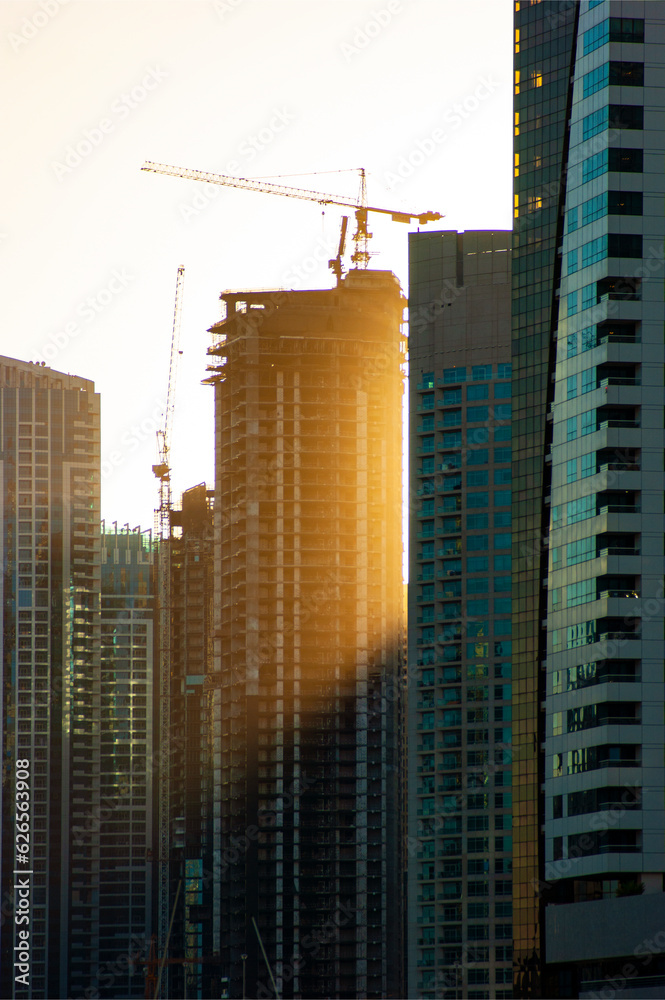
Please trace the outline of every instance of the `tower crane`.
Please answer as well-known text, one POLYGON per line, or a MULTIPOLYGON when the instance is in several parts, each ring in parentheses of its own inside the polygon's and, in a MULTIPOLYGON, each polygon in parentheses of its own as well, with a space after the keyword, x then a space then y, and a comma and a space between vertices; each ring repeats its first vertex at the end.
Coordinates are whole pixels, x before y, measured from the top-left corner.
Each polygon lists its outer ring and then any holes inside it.
MULTIPOLYGON (((355 208, 356 230, 353 236, 355 248, 350 260, 357 266, 367 268, 369 260, 368 241, 372 235, 368 229, 368 213, 391 215, 392 220, 409 224, 414 219, 423 224, 441 219, 441 213, 435 212, 422 213, 368 206, 365 170, 361 168, 361 192, 356 199, 258 180, 219 174, 146 161, 141 170, 192 180, 312 201, 322 205, 337 205, 355 208)), ((329 266, 340 280, 341 274, 341 250, 337 257, 329 262, 329 266)), ((340 249, 344 240, 340 241, 340 249)))
POLYGON ((159 890, 159 930, 161 937, 165 935, 168 923, 169 907, 169 868, 168 864, 169 834, 170 763, 169 757, 170 713, 170 575, 171 498, 170 437, 175 401, 175 389, 182 306, 182 295, 184 280, 184 266, 179 266, 177 273, 166 403, 163 428, 157 431, 159 461, 151 469, 159 481, 159 507, 156 513, 156 524, 157 534, 161 541, 159 556, 160 629, 161 637, 160 706, 160 728, 159 833, 160 849, 159 890))

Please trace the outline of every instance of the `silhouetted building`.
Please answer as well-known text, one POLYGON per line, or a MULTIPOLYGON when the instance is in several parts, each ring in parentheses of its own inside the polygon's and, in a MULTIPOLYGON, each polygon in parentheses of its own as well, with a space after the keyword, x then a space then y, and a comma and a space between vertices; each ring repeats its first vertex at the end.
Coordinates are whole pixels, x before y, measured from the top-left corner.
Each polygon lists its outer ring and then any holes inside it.
POLYGON ((77 830, 85 829, 99 811, 100 632, 99 437, 99 399, 90 380, 4 357, 0 359, 0 447, 2 559, 2 913, 2 996, 27 996, 27 982, 33 997, 80 996, 93 982, 100 965, 96 894, 99 881, 99 853, 94 845, 77 839, 77 830), (14 896, 15 868, 21 868, 16 846, 19 831, 21 844, 28 843, 29 925, 15 921, 27 896, 14 896), (18 799, 30 802, 29 837, 16 822, 16 777, 28 785, 18 786, 18 799), (13 965, 18 931, 29 929, 28 958, 18 969, 13 965))
POLYGON ((155 672, 158 637, 155 611, 157 550, 150 531, 109 528, 102 521, 101 616, 101 670, 100 681, 101 715, 99 755, 100 795, 99 812, 78 835, 82 842, 99 851, 98 915, 99 925, 99 969, 91 985, 100 997, 129 999, 145 997, 145 970, 141 960, 148 954, 154 921, 156 871, 152 862, 157 846, 156 814, 157 746, 155 672))
POLYGON ((401 443, 403 337, 401 323, 404 300, 391 272, 352 271, 332 290, 223 293, 224 319, 212 328, 216 426, 215 549, 215 747, 216 813, 214 932, 233 994, 262 997, 273 996, 272 974, 283 997, 400 997, 400 879, 397 709, 402 636, 401 443))
POLYGON ((511 609, 511 430, 510 295, 511 232, 454 232, 410 233, 409 349, 410 387, 409 560, 408 849, 408 997, 433 998, 507 998, 512 996, 511 609))
POLYGON ((168 541, 170 581, 170 749, 169 761, 170 863, 169 915, 174 916, 169 947, 169 957, 207 960, 169 967, 169 993, 191 998, 219 996, 219 968, 210 961, 218 947, 213 941, 212 928, 212 839, 213 817, 212 691, 209 681, 212 665, 213 554, 213 525, 212 494, 201 484, 183 492, 180 507, 171 511, 172 536, 168 541))
POLYGON ((588 1, 515 4, 515 236, 513 257, 514 473, 515 929, 516 997, 660 996, 665 989, 665 939, 656 933, 665 911, 663 671, 663 378, 665 355, 663 336, 664 115, 663 90, 665 3, 588 1))

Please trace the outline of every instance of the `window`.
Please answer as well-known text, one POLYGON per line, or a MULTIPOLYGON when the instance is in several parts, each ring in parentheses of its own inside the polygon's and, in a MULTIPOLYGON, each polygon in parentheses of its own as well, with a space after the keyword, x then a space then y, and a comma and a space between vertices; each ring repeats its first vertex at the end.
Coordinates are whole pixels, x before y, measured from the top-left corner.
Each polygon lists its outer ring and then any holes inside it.
POLYGON ((567 387, 567 399, 572 399, 576 397, 577 393, 577 375, 572 375, 567 377, 566 383, 567 387))
POLYGON ((642 236, 633 234, 609 234, 608 239, 608 256, 613 257, 638 258, 642 258, 642 236))
POLYGON ((480 572, 487 572, 488 568, 488 556, 484 556, 480 557, 467 557, 467 572, 471 573, 480 572))
POLYGON ((494 408, 494 415, 495 419, 501 421, 510 420, 512 411, 511 404, 496 404, 494 408))
POLYGON ((577 435, 577 417, 573 416, 566 419, 566 440, 569 442, 576 439, 577 435))
MULTIPOLYGON (((585 116, 582 121, 583 131, 583 141, 599 133, 605 129, 609 110, 605 107, 595 111, 589 115, 585 116)), ((597 155, 604 160, 604 151, 597 155)))
POLYGON ((496 534, 494 538, 494 549, 511 548, 511 534, 496 534))
POLYGON ((488 449, 477 449, 467 451, 467 465, 478 465, 487 464, 489 459, 488 449))
POLYGON ((487 507, 489 502, 489 494, 486 492, 473 492, 467 494, 467 508, 478 508, 487 507))
POLYGON ((602 89, 608 85, 609 73, 609 64, 605 63, 583 76, 583 97, 586 98, 602 89))
POLYGON ((488 584, 488 577, 482 578, 469 579, 466 582, 466 590, 467 594, 476 594, 487 593, 489 589, 488 584))
POLYGON ((469 406, 467 409, 467 422, 484 422, 488 420, 489 411, 487 406, 469 406))
POLYGON ((641 216, 643 213, 643 196, 641 192, 625 191, 609 191, 607 195, 608 213, 611 215, 632 215, 641 216))
POLYGON ((581 414, 581 430, 582 436, 592 433, 596 430, 596 410, 589 410, 581 414))
POLYGON ((576 523, 594 515, 595 513, 595 495, 589 495, 569 502, 566 506, 568 524, 576 523))
POLYGON ((566 586, 567 606, 571 607, 579 605, 596 599, 596 582, 595 578, 575 582, 566 586))
POLYGON ((567 483, 571 483, 576 481, 577 475, 577 459, 573 458, 568 460, 566 464, 567 472, 567 483))
POLYGON ((510 506, 511 502, 511 491, 494 491, 494 506, 510 506))
MULTIPOLYGON (((510 576, 494 576, 494 593, 505 592, 511 592, 512 580, 510 576)), ((505 654, 498 653, 494 655, 503 655, 505 654)))
POLYGON ((512 453, 511 448, 494 448, 494 462, 498 464, 511 462, 512 458, 512 453))
POLYGON ((574 249, 569 251, 567 255, 567 273, 570 274, 575 273, 578 269, 578 249, 574 249))
POLYGON ((581 474, 582 478, 585 478, 595 474, 596 466, 595 453, 588 453, 582 456, 581 463, 581 474))
POLYGON ((607 235, 603 235, 582 246, 582 266, 586 267, 603 259, 608 255, 608 239, 607 235))
POLYGON ((487 615, 489 612, 489 603, 487 599, 479 599, 475 600, 471 600, 467 601, 467 613, 472 616, 481 615, 487 615))
POLYGON ((469 385, 467 388, 467 401, 476 401, 488 399, 489 395, 489 386, 485 384, 486 385, 469 385))
POLYGON ((502 379, 511 378, 512 374, 512 363, 504 363, 498 365, 498 373, 497 378, 502 379))
POLYGON ((466 521, 467 530, 488 528, 488 514, 474 514, 472 515, 467 515, 467 523, 466 521))
POLYGON ((444 369, 443 374, 443 380, 445 384, 457 383, 466 381, 466 367, 457 367, 455 368, 444 369))
POLYGON ((577 334, 575 333, 567 336, 567 355, 569 359, 577 355, 577 351, 577 334))
POLYGON ((511 554, 494 554, 494 571, 503 572, 511 570, 511 554))
POLYGON ((511 398, 511 383, 496 383, 494 387, 494 399, 505 398, 511 398))
POLYGON ((644 43, 644 20, 635 18, 625 18, 613 17, 609 19, 609 42, 627 42, 644 43))
POLYGON ((583 310, 591 307, 596 304, 597 292, 597 287, 595 281, 582 288, 582 308, 583 310))
POLYGON ((494 438, 495 442, 507 442, 511 441, 511 426, 505 426, 503 427, 495 427, 494 434, 494 438))
POLYGON ((581 348, 582 352, 592 349, 597 345, 596 331, 595 327, 590 326, 583 329, 580 334, 581 342, 581 348))
POLYGON ((637 86, 642 87, 644 84, 644 63, 640 62, 616 61, 609 62, 609 84, 613 86, 637 86))
POLYGON ((511 483, 512 473, 512 469, 508 466, 507 468, 494 469, 494 485, 506 485, 511 483))
POLYGON ((450 448, 461 447, 462 442, 461 437, 461 431, 457 432, 448 432, 444 432, 443 437, 443 448, 450 448))
POLYGON ((481 381, 485 379, 492 379, 492 364, 486 365, 472 366, 472 374, 473 380, 481 381))
POLYGON ((569 233, 575 231, 578 225, 578 207, 573 207, 568 210, 567 219, 567 230, 569 233))
POLYGON ((458 410, 448 410, 443 412, 443 427, 455 427, 461 425, 461 410, 457 409, 458 410))
POLYGON ((578 291, 574 291, 567 294, 567 310, 569 316, 577 314, 578 302, 578 291))
POLYGON ((461 404, 462 400, 462 389, 447 389, 443 391, 443 405, 452 405, 461 404))
POLYGON ((425 389, 434 389, 434 373, 432 372, 422 373, 422 379, 420 388, 425 389))
POLYGON ((642 130, 644 109, 642 105, 610 105, 608 109, 609 115, 609 128, 614 129, 642 130))
POLYGON ((421 452, 427 452, 434 451, 434 436, 428 436, 423 437, 421 441, 421 452))
POLYGON ((494 611, 495 615, 504 614, 512 614, 512 602, 511 598, 494 598, 494 611))
POLYGON ((607 196, 604 192, 586 201, 582 206, 583 225, 588 224, 603 216, 606 212, 607 196))
POLYGON ((611 171, 618 172, 643 172, 643 150, 635 148, 622 148, 612 147, 607 150, 608 156, 607 168, 611 171))
POLYGON ((595 536, 591 536, 571 542, 567 544, 567 564, 572 565, 594 558, 596 554, 596 547, 595 536))
POLYGON ((485 535, 471 535, 467 536, 467 551, 485 551, 488 549, 489 545, 488 535, 484 534, 485 535))
POLYGON ((480 470, 476 471, 467 471, 466 475, 467 487, 476 486, 483 486, 488 485, 488 478, 489 474, 488 470, 480 470))
POLYGON ((596 374, 595 367, 582 371, 582 394, 592 391, 596 386, 596 374))

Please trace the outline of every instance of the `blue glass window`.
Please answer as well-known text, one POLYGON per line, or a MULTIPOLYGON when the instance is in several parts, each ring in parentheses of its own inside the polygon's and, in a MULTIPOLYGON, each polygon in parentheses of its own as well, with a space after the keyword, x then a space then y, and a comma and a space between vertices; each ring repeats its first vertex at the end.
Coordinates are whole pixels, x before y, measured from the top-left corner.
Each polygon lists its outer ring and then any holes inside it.
POLYGON ((577 417, 573 416, 566 419, 566 440, 569 441, 575 440, 577 436, 577 417))
POLYGON ((494 506, 510 506, 511 502, 511 490, 505 491, 494 491, 494 506))
POLYGON ((456 367, 454 368, 444 369, 443 374, 443 378, 444 384, 458 383, 466 381, 466 367, 456 367))
POLYGON ((467 601, 467 613, 470 615, 487 615, 489 611, 489 603, 488 599, 478 599, 476 600, 471 600, 467 601))
POLYGON ((443 447, 448 448, 461 447, 462 442, 461 431, 459 432, 445 432, 443 435, 443 447))
POLYGON ((581 332, 581 348, 582 352, 592 349, 597 346, 596 329, 592 326, 584 328, 581 332))
POLYGON ((511 483, 512 477, 512 471, 511 466, 507 468, 494 469, 494 485, 507 485, 511 483))
POLYGON ((582 413, 581 418, 581 433, 583 436, 591 433, 596 430, 596 413, 595 409, 582 413))
POLYGON ((596 463, 595 452, 589 453, 582 456, 581 463, 581 473, 583 478, 585 478, 595 474, 596 468, 596 463))
POLYGON ((488 583, 488 577, 483 578, 479 577, 480 578, 471 578, 466 581, 466 590, 467 594, 474 594, 487 593, 489 588, 488 583))
POLYGON ((480 470, 476 471, 467 471, 466 481, 468 487, 475 486, 483 486, 488 485, 488 470, 480 470))
POLYGON ((582 288, 582 309, 586 309, 591 307, 596 304, 596 283, 592 282, 582 288))
MULTIPOLYGON (((608 150, 603 150, 582 161, 582 181, 585 183, 603 174, 608 168, 608 150)), ((603 124, 598 131, 602 130, 603 124)))
POLYGON ((469 385, 467 388, 467 401, 476 401, 488 399, 489 395, 489 388, 487 384, 483 385, 469 385))
POLYGON ((454 405, 462 403, 462 390, 461 389, 444 389, 443 394, 443 405, 454 405))
POLYGON ((502 427, 495 427, 494 434, 494 438, 495 442, 507 442, 511 441, 511 426, 504 426, 502 427))
POLYGON ((568 293, 567 298, 567 311, 569 316, 577 314, 578 302, 578 293, 576 289, 575 291, 568 293))
POLYGON ((467 507, 472 508, 478 508, 487 507, 489 502, 489 496, 487 492, 472 492, 467 494, 467 507))
POLYGON ((605 20, 595 25, 590 29, 584 32, 583 54, 586 55, 605 44, 609 41, 609 20, 605 20))
POLYGON ((488 449, 476 449, 467 451, 466 462, 467 460, 467 465, 482 465, 488 463, 489 457, 488 449))
POLYGON ((577 376, 578 375, 574 374, 567 377, 567 399, 572 399, 576 397, 577 393, 577 376))
POLYGON ((511 570, 511 554, 508 553, 504 554, 494 554, 494 571, 502 572, 511 570))
POLYGON ((494 528, 503 527, 507 527, 511 526, 511 511, 498 511, 494 513, 494 528))
POLYGON ((567 273, 570 274, 575 273, 578 269, 578 249, 574 249, 569 251, 567 255, 567 273))
POLYGON ((503 404, 496 404, 494 408, 494 416, 496 420, 510 420, 511 418, 512 409, 511 404, 501 403, 503 404))
POLYGON ((467 515, 467 520, 466 522, 467 530, 480 529, 488 528, 488 513, 483 514, 479 514, 467 515))
POLYGON ((467 551, 486 551, 489 546, 489 540, 488 535, 469 535, 467 538, 467 551))
POLYGON ((443 417, 442 419, 443 427, 455 427, 461 425, 461 410, 449 410, 443 412, 443 417))
POLYGON ((606 214, 607 210, 607 193, 604 192, 588 200, 583 204, 582 209, 583 224, 585 225, 592 222, 606 214))
POLYGON ((577 335, 578 334, 574 333, 567 336, 567 356, 570 358, 576 356, 577 352, 577 335))
POLYGON ((570 483, 575 482, 577 477, 577 458, 567 460, 567 482, 570 483))
POLYGON ((509 462, 512 460, 512 448, 494 448, 494 463, 499 464, 509 462))
POLYGON ((494 387, 494 399, 505 398, 511 398, 511 383, 497 383, 494 387))
POLYGON ((582 246, 582 265, 586 267, 605 258, 608 253, 608 239, 607 235, 603 235, 582 246))
POLYGON ((492 378, 492 364, 472 366, 472 376, 473 380, 479 381, 492 378))
POLYGON ((496 376, 500 379, 511 378, 512 374, 512 363, 502 363, 498 365, 498 376, 496 376))
POLYGON ((595 367, 582 371, 582 394, 586 393, 592 390, 596 387, 596 376, 595 367))
MULTIPOLYGON (((583 141, 603 131, 606 127, 608 119, 608 108, 604 107, 583 118, 583 141)), ((607 161, 606 156, 606 150, 602 151, 605 165, 607 161)))
POLYGON ((488 557, 486 556, 467 557, 467 573, 483 572, 487 572, 489 567, 488 557))
POLYGON ((578 207, 573 207, 568 210, 567 217, 567 231, 572 232, 576 230, 578 225, 578 207))
POLYGON ((583 76, 583 97, 585 98, 599 91, 608 85, 609 77, 609 63, 604 63, 583 76))
POLYGON ((488 420, 488 406, 469 406, 467 409, 467 422, 483 422, 488 420))
POLYGON ((510 548, 512 540, 511 534, 507 533, 503 533, 494 535, 494 549, 510 548))
POLYGON ((510 614, 512 611, 512 602, 511 598, 494 598, 494 612, 496 615, 501 614, 510 614))

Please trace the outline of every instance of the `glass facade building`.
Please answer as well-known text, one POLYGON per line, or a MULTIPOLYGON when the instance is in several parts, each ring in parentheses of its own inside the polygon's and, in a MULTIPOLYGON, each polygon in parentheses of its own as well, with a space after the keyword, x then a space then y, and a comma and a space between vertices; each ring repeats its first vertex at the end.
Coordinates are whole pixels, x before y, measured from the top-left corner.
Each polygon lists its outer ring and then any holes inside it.
POLYGON ((2 588, 2 903, 0 938, 3 958, 0 991, 4 997, 26 996, 25 984, 16 980, 12 957, 22 925, 13 920, 22 903, 13 891, 16 863, 15 787, 18 761, 27 761, 19 775, 29 783, 30 943, 27 974, 33 996, 79 996, 92 985, 100 965, 97 913, 100 853, 77 837, 99 808, 100 637, 99 434, 99 398, 91 381, 2 356, 0 360, 0 437, 2 588))
POLYGON ((408 996, 428 998, 509 998, 512 992, 511 575, 511 489, 510 232, 436 232, 410 235, 409 351, 410 389, 408 712, 408 996))
POLYGON ((515 3, 515 235, 513 269, 514 458, 515 656, 515 983, 517 996, 590 996, 623 983, 633 997, 661 996, 665 983, 661 943, 648 963, 636 959, 651 929, 662 924, 664 871, 663 650, 663 276, 665 107, 662 83, 665 55, 665 3, 624 2, 584 0, 580 3, 515 3))
POLYGON ((100 998, 142 998, 145 994, 145 976, 141 958, 147 954, 154 927, 154 865, 151 860, 156 850, 156 815, 154 805, 157 784, 154 676, 157 637, 155 629, 156 547, 150 531, 109 528, 102 521, 101 610, 101 720, 99 757, 100 787, 100 811, 79 834, 82 843, 98 845, 100 864, 98 893, 100 970, 93 984, 100 998))

